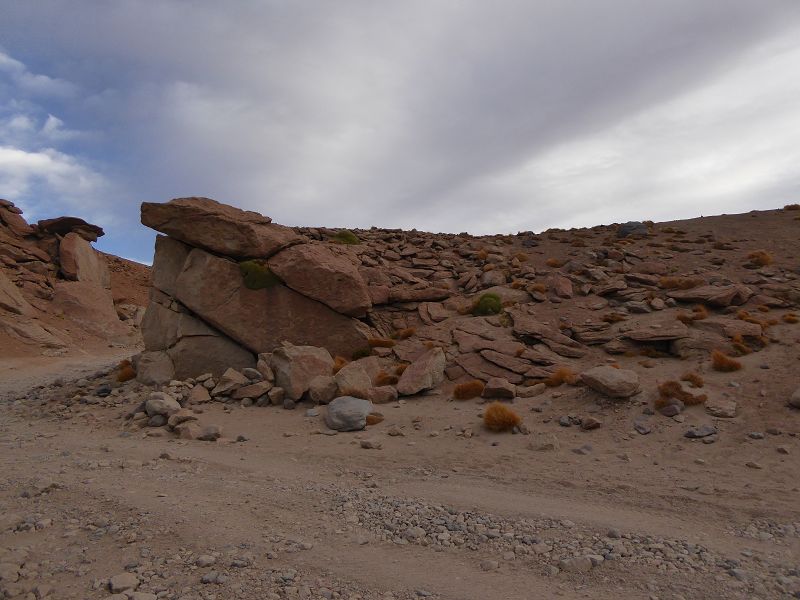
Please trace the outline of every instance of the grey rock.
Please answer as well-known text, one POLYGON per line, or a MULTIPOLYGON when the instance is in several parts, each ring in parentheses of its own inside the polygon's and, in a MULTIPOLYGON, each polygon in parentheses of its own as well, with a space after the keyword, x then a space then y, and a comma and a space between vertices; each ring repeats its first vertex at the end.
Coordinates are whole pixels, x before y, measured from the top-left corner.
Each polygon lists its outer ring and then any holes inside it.
POLYGON ((692 427, 683 435, 687 438, 694 439, 704 438, 710 436, 716 435, 719 431, 715 427, 707 424, 696 427, 692 427))
POLYGON ((148 416, 161 415, 168 417, 182 408, 176 399, 164 392, 152 392, 147 400, 145 408, 148 416))
POLYGON ((364 429, 366 425, 366 418, 373 410, 373 404, 367 400, 348 396, 344 396, 335 399, 327 406, 327 410, 325 416, 326 425, 331 429, 338 431, 356 431, 364 429))

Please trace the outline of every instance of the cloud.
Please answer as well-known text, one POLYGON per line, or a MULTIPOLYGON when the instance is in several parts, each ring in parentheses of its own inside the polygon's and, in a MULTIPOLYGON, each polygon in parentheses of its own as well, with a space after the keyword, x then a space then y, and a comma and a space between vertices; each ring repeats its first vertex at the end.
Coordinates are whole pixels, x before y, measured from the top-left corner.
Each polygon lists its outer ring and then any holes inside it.
POLYGON ((68 97, 73 96, 77 90, 76 86, 70 82, 40 74, 33 73, 27 69, 25 65, 4 52, 0 50, 0 72, 10 77, 13 82, 16 91, 23 94, 38 96, 45 96, 68 97))
MULTIPOLYGON (((383 226, 483 233, 649 218, 671 218, 779 205, 800 191, 793 168, 799 146, 796 72, 800 72, 800 4, 793 0, 679 0, 643 3, 637 0, 573 3, 503 1, 489 4, 481 2, 325 3, 242 2, 233 7, 214 2, 165 0, 154 5, 132 0, 101 4, 83 1, 42 0, 12 5, 0 27, 9 54, 0 70, 15 82, 18 102, 30 102, 36 88, 22 73, 46 72, 50 81, 67 83, 72 95, 36 100, 37 110, 0 111, 0 135, 40 146, 21 146, 34 153, 50 147, 76 158, 72 146, 80 144, 81 155, 118 190, 112 210, 118 219, 135 219, 137 201, 204 194, 260 211, 283 223, 340 226, 383 226), (83 137, 74 132, 101 130, 103 136, 83 137)), ((126 232, 149 252, 150 233, 126 232)))

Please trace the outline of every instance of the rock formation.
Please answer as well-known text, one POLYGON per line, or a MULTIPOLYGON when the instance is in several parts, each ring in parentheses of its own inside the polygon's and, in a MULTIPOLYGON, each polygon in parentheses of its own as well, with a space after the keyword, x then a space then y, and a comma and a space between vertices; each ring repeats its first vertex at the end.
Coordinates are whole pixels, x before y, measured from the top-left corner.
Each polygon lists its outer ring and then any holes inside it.
POLYGON ((0 332, 30 345, 44 347, 49 353, 61 351, 70 344, 72 324, 76 324, 80 332, 106 341, 121 342, 131 339, 131 328, 121 321, 120 314, 132 325, 137 325, 144 313, 135 306, 115 303, 111 291, 111 277, 105 257, 94 249, 91 243, 104 234, 102 229, 76 217, 61 217, 39 221, 33 225, 27 223, 18 207, 8 200, 0 200, 0 332))

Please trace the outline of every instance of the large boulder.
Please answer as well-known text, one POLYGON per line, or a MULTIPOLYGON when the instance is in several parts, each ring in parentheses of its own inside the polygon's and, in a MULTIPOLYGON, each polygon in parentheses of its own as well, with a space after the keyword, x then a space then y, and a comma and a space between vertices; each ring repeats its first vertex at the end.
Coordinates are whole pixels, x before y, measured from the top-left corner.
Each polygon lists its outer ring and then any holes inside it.
POLYGON ((638 375, 634 371, 623 369, 619 369, 605 365, 592 368, 586 371, 581 374, 581 379, 583 383, 592 389, 604 395, 614 398, 627 398, 637 394, 640 390, 640 384, 638 375))
POLYGON ((205 198, 177 198, 166 203, 142 203, 141 208, 141 222, 145 225, 188 244, 220 254, 237 258, 266 258, 286 247, 304 241, 292 229, 272 223, 270 218, 252 211, 246 211, 205 198))
POLYGON ((93 242, 105 234, 101 227, 91 224, 78 217, 63 216, 50 219, 42 220, 38 221, 37 228, 41 232, 64 236, 72 232, 76 233, 82 237, 87 241, 93 242))
POLYGON ((230 367, 241 369, 255 366, 255 358, 253 354, 223 334, 186 312, 177 312, 165 307, 157 302, 150 302, 144 317, 141 328, 146 350, 151 351, 165 350, 171 359, 174 369, 174 378, 185 379, 203 373, 212 373, 216 378, 230 367))
POLYGON ((275 375, 275 385, 284 389, 286 397, 294 401, 299 400, 305 392, 309 389, 312 379, 318 376, 331 376, 334 362, 329 352, 324 348, 309 346, 297 346, 290 344, 285 344, 279 348, 275 349, 271 357, 270 366, 275 375))
POLYGON ((152 286, 170 296, 175 296, 175 283, 182 270, 191 248, 180 241, 164 236, 156 236, 155 249, 152 270, 152 286))
POLYGON ((174 367, 171 359, 166 351, 152 351, 143 353, 137 357, 134 362, 137 374, 137 381, 145 385, 153 386, 166 384, 174 378, 174 367))
POLYGON ((412 395, 435 387, 444 380, 445 356, 443 350, 438 347, 434 347, 423 354, 406 368, 398 381, 397 390, 400 395, 412 395))
POLYGON ((328 404, 325 416, 325 423, 331 429, 339 431, 358 431, 364 429, 366 425, 367 416, 373 411, 373 406, 371 402, 367 400, 348 396, 343 396, 335 399, 328 404))
POLYGON ((106 263, 94 249, 87 240, 73 231, 64 236, 59 245, 59 259, 61 272, 65 279, 92 283, 103 288, 110 289, 110 272, 106 263))
POLYGON ((284 281, 287 286, 308 297, 319 301, 340 313, 355 317, 363 317, 372 304, 368 288, 355 266, 349 261, 335 254, 326 246, 314 244, 300 244, 283 250, 269 260, 269 268, 284 281))
POLYGON ((370 334, 368 327, 356 319, 342 315, 321 303, 308 298, 284 285, 277 284, 261 289, 246 288, 238 263, 217 257, 199 249, 193 249, 188 256, 183 270, 176 283, 176 298, 204 321, 223 332, 254 353, 270 352, 284 341, 299 345, 323 346, 335 354, 350 356, 356 351, 365 348, 370 334))
POLYGON ((361 364, 358 361, 349 363, 343 367, 335 374, 334 379, 336 383, 339 394, 345 396, 351 396, 361 398, 368 398, 372 383, 370 376, 361 364))
POLYGON ((32 308, 22 295, 18 288, 8 279, 2 270, 0 270, 0 309, 2 309, 18 315, 27 315, 32 312, 32 308))
POLYGON ((62 311, 66 317, 76 322, 89 333, 106 338, 121 338, 127 336, 130 332, 129 328, 121 322, 114 306, 111 291, 90 281, 58 281, 54 287, 53 309, 62 311))

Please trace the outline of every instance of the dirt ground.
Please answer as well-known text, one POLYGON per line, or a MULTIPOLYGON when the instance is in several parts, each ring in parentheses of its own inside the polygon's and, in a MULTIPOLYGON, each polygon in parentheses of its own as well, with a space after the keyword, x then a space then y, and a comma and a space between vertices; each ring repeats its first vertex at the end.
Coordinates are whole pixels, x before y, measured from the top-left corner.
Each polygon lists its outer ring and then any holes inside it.
MULTIPOLYGON (((481 429, 479 401, 454 402, 432 394, 379 407, 387 419, 362 433, 326 435, 319 416, 306 416, 307 404, 294 410, 202 404, 202 420, 222 426, 223 438, 214 443, 178 440, 126 429, 124 417, 144 390, 133 382, 121 387, 117 396, 93 400, 92 390, 107 377, 83 380, 83 400, 65 407, 55 386, 0 404, 2 459, 0 563, 18 566, 17 597, 108 598, 108 578, 128 572, 137 574, 140 598, 524 598, 787 598, 797 590, 800 549, 800 510, 797 456, 800 451, 800 416, 785 409, 785 393, 763 391, 770 380, 796 381, 796 357, 776 344, 751 357, 745 372, 710 375, 707 387, 734 389, 744 408, 738 419, 716 419, 692 406, 683 422, 642 414, 645 402, 599 403, 582 388, 561 387, 538 397, 514 401, 532 435, 491 434, 481 429), (557 568, 571 550, 620 543, 628 547, 585 573, 557 568), (713 445, 683 437, 688 426, 714 423, 721 433, 713 445), (601 428, 589 431, 559 425, 560 416, 590 414, 602 420, 601 428), (468 524, 463 544, 432 541, 452 522, 468 524), (647 436, 633 431, 633 420, 644 417, 653 428, 647 436), (407 529, 417 524, 430 535, 411 541, 407 529), (703 561, 680 562, 687 550, 703 554, 703 561), (361 449, 361 439, 380 440, 382 449, 361 449), (775 365, 754 381, 760 365, 775 365)), ((48 368, 33 364, 12 376, 22 387, 60 377, 70 380, 114 363, 119 356, 97 356, 89 360, 52 359, 48 368)), ((21 394, 3 371, 5 399, 21 394)))

